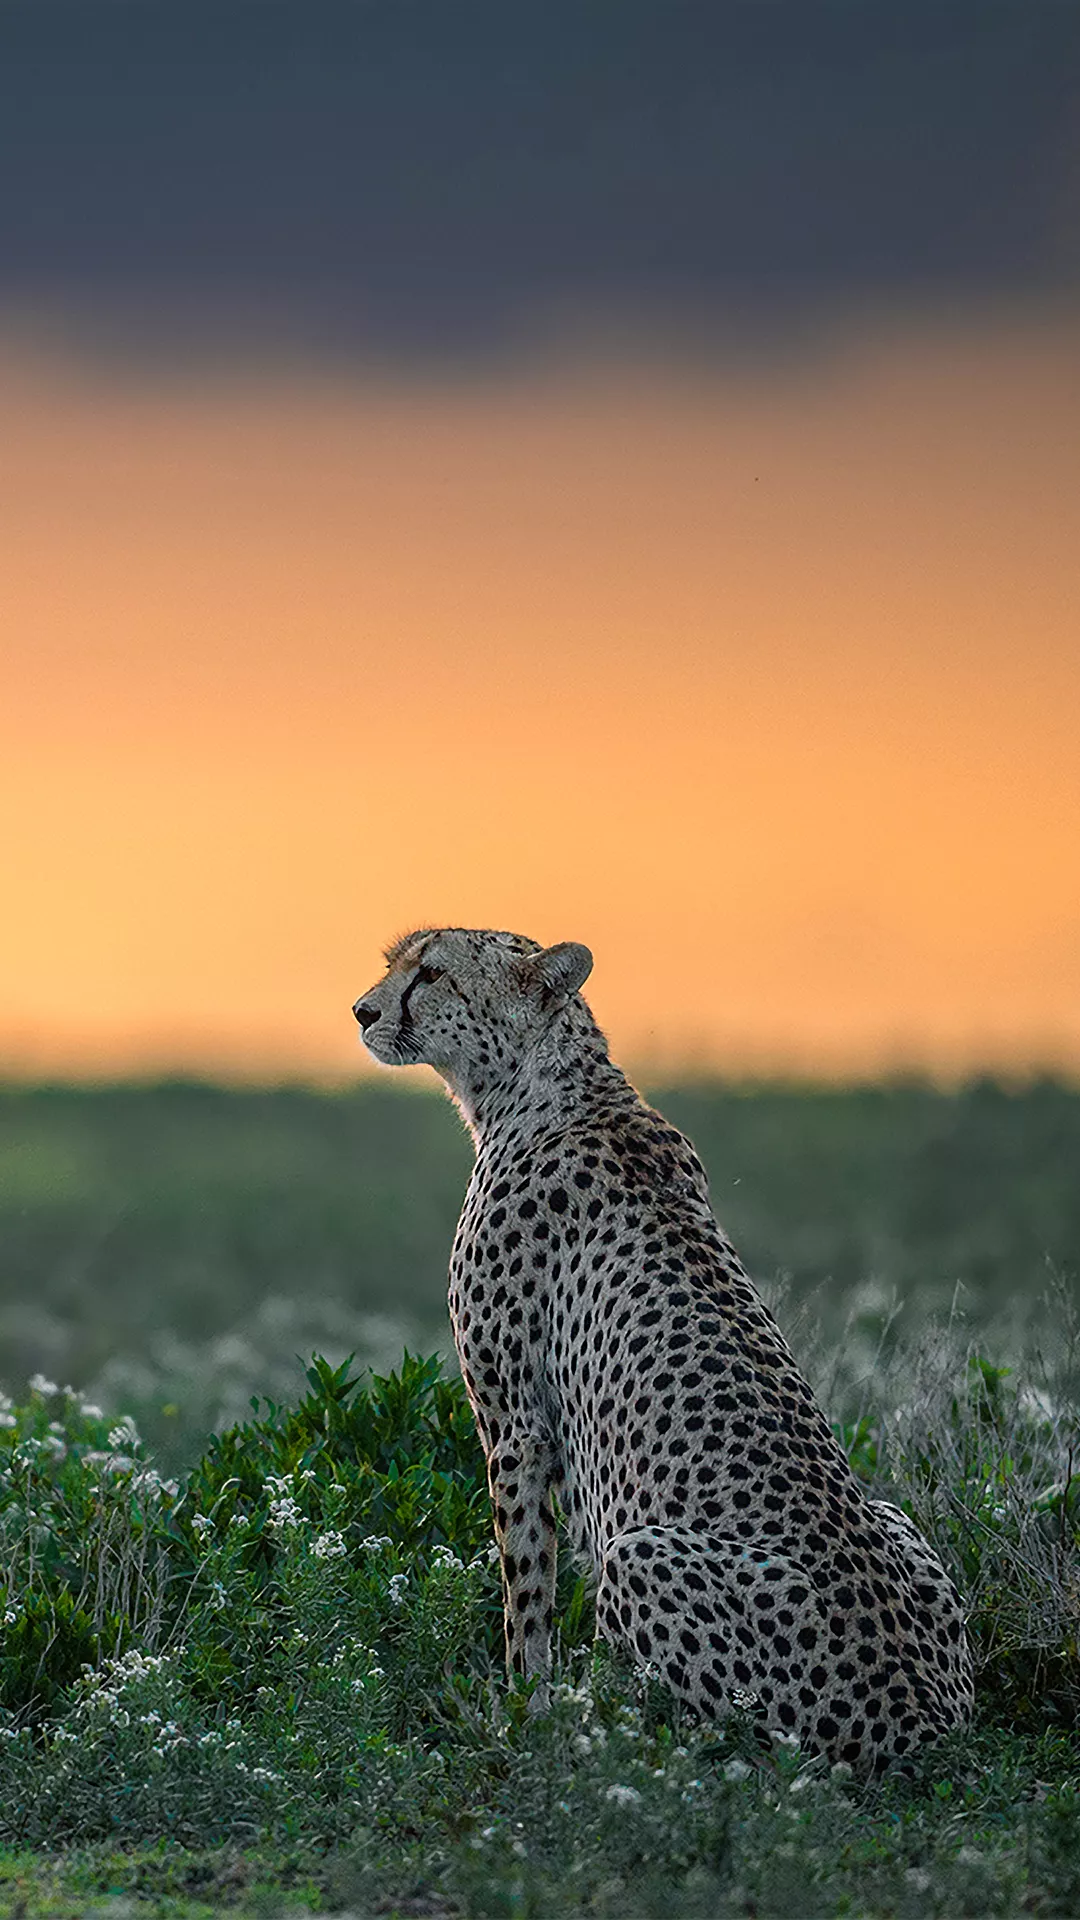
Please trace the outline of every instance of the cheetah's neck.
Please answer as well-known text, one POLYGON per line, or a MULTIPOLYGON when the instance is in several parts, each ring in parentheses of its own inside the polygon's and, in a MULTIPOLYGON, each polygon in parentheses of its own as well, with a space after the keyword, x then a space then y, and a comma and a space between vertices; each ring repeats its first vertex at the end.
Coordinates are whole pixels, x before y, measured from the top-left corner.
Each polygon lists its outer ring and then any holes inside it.
POLYGON ((539 1045, 515 1061, 473 1071, 457 1085, 447 1077, 447 1085, 472 1134, 477 1153, 494 1150, 503 1142, 529 1140, 563 1130, 599 1107, 634 1105, 639 1097, 622 1072, 609 1058, 606 1041, 581 1002, 568 1004, 563 1017, 547 1029, 539 1045))

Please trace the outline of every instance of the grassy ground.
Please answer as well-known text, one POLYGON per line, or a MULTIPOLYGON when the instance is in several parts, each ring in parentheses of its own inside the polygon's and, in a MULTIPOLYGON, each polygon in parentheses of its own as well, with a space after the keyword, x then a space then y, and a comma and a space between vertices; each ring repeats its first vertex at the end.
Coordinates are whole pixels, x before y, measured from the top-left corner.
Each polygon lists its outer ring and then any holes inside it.
POLYGON ((441 1329, 443 1265, 469 1157, 454 1119, 438 1102, 381 1088, 353 1096, 227 1095, 204 1089, 10 1092, 0 1100, 0 1370, 15 1398, 0 1406, 0 1914, 316 1912, 419 1915, 1062 1915, 1080 1913, 1080 1352, 1070 1278, 1080 1246, 1080 1096, 1049 1084, 1010 1094, 987 1083, 948 1098, 916 1085, 854 1092, 680 1090, 660 1101, 705 1153, 719 1210, 761 1275, 790 1270, 786 1311, 859 1474, 916 1515, 966 1589, 980 1668, 977 1725, 927 1756, 915 1774, 866 1785, 737 1724, 722 1731, 681 1722, 666 1694, 592 1649, 590 1599, 565 1556, 559 1594, 560 1690, 551 1716, 537 1721, 500 1673, 498 1596, 479 1455, 458 1386, 424 1364, 358 1390, 335 1365, 345 1345, 398 1351, 403 1325, 418 1345, 441 1329), (306 1380, 295 1356, 318 1343, 336 1349, 306 1380), (933 1328, 962 1282, 968 1319, 933 1328), (232 1409, 247 1423, 214 1440, 207 1429, 232 1409), (905 1310, 881 1341, 893 1289, 905 1310), (1048 1258, 1063 1275, 1044 1308, 1048 1258))
MULTIPOLYGON (((327 1852, 302 1845, 181 1847, 169 1841, 122 1850, 106 1843, 56 1854, 0 1852, 0 1911, 37 1916, 162 1914, 190 1920, 227 1909, 256 1914, 308 1911, 390 1916, 529 1916, 534 1920, 558 1920, 565 1915, 723 1920, 728 1916, 844 1916, 1075 1915, 1080 1908, 1080 1800, 1075 1749, 1049 1740, 1027 1746, 976 1735, 952 1764, 916 1787, 892 1786, 867 1799, 841 1784, 819 1783, 780 1764, 767 1779, 729 1780, 714 1766, 686 1804, 687 1787, 632 1788, 641 1795, 629 1808, 607 1798, 603 1781, 567 1769, 565 1790, 578 1804, 561 1817, 546 1804, 545 1793, 559 1789, 537 1766, 514 1778, 510 1806, 477 1808, 390 1842, 365 1834, 327 1852)), ((616 1745, 621 1772, 636 1780, 635 1761, 616 1745)))

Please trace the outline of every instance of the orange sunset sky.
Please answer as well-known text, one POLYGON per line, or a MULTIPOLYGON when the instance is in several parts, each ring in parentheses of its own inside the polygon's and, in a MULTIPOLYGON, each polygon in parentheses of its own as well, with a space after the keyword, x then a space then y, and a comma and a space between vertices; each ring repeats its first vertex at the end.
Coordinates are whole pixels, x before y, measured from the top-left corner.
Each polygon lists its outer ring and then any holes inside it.
POLYGON ((786 356, 723 362, 605 347, 463 370, 345 368, 267 356, 253 369, 121 369, 8 332, 0 358, 0 578, 2 589, 0 1060, 8 1072, 93 1075, 166 1070, 341 1079, 363 1070, 348 1005, 378 975, 383 944, 413 924, 484 924, 590 943, 597 962, 588 994, 620 1057, 645 1068, 848 1074, 919 1065, 938 1072, 1080 1066, 1080 311, 1019 302, 973 313, 871 316, 786 356))

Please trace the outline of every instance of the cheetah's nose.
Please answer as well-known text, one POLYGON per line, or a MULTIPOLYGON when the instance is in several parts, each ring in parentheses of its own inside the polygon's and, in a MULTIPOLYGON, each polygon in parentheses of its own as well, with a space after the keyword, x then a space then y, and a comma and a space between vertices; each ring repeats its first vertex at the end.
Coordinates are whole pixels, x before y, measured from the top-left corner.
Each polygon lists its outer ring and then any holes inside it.
POLYGON ((356 1019, 364 1032, 380 1018, 380 1010, 371 1006, 362 1000, 358 1000, 353 1006, 352 1010, 356 1019))

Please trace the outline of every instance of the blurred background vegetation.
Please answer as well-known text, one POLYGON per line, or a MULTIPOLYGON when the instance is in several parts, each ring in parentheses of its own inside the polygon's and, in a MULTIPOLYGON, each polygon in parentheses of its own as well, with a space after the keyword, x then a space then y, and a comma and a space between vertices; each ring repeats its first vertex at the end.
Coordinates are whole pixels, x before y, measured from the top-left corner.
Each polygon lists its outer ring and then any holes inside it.
MULTIPOLYGON (((35 1371, 136 1416, 164 1467, 186 1465, 208 1431, 247 1415, 251 1395, 294 1398, 312 1350, 385 1368, 411 1350, 448 1349, 444 1273, 472 1154, 461 1123, 439 1094, 374 1082, 343 1092, 233 1090, 180 1082, 91 1088, 11 1085, 0 1089, 0 1384, 19 1393, 35 1371)), ((856 1395, 883 1338, 958 1305, 998 1359, 1039 1338, 1048 1287, 1075 1291, 1080 1262, 1080 1091, 1049 1078, 1011 1087, 984 1078, 949 1093, 915 1080, 860 1087, 701 1084, 651 1089, 650 1098, 695 1141, 709 1171, 716 1211, 795 1341, 817 1345, 816 1377, 830 1379, 834 1402, 856 1395)))

